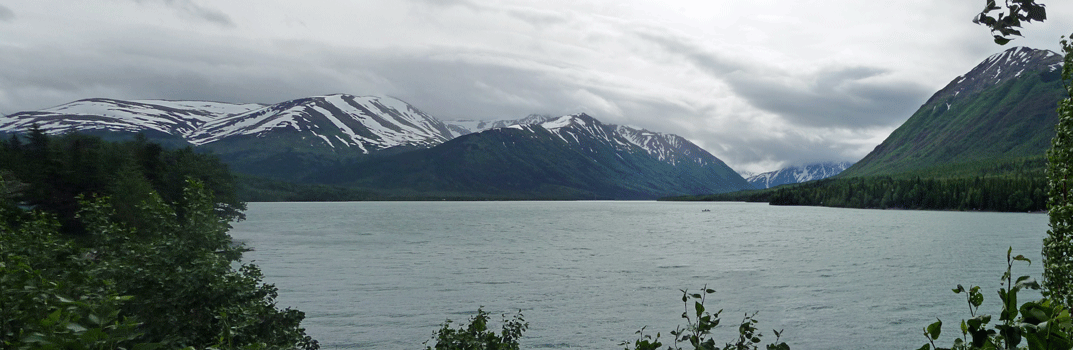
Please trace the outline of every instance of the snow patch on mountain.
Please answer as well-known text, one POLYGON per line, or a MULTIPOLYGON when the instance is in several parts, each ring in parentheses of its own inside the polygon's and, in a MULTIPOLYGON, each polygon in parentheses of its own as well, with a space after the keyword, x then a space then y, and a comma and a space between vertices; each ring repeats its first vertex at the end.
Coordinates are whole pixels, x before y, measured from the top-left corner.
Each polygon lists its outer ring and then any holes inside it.
POLYGON ((822 163, 816 163, 803 166, 796 166, 750 176, 746 180, 758 189, 764 189, 787 184, 799 183, 817 180, 827 178, 838 174, 850 167, 854 163, 846 162, 826 162, 822 163))
POLYGON ((499 128, 511 128, 529 130, 518 127, 537 125, 551 132, 564 142, 577 144, 581 138, 589 137, 600 140, 612 146, 619 151, 628 151, 634 149, 639 149, 664 162, 675 165, 683 161, 694 162, 702 166, 709 165, 715 157, 678 135, 655 132, 632 126, 605 124, 586 114, 581 113, 556 117, 545 115, 531 115, 521 119, 508 119, 489 121, 463 120, 455 120, 444 122, 450 126, 473 133, 499 128))
POLYGON ((1063 57, 1049 50, 1039 50, 1026 47, 1015 47, 990 56, 967 73, 956 78, 929 99, 926 104, 938 101, 943 101, 956 104, 955 98, 966 98, 978 92, 996 85, 1002 82, 1020 78, 1025 71, 1033 72, 1040 71, 1052 72, 1061 68, 1063 57))
POLYGON ((22 112, 0 117, 0 132, 23 132, 36 123, 45 133, 56 134, 74 131, 102 130, 134 132, 153 130, 186 138, 197 132, 198 128, 211 121, 224 115, 242 113, 263 106, 256 104, 237 104, 216 102, 194 101, 142 100, 129 101, 100 98, 80 100, 35 112, 22 112))

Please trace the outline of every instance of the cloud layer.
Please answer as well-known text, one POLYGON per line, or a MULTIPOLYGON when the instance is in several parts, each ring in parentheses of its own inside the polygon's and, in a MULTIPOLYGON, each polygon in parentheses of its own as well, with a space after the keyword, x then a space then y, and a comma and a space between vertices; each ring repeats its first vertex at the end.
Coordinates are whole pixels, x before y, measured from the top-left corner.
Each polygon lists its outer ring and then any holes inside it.
MULTIPOLYGON (((818 6, 786 0, 728 3, 676 0, 656 4, 648 1, 523 1, 411 0, 367 2, 334 1, 300 2, 281 1, 111 0, 72 3, 53 0, 12 0, 0 9, 0 113, 35 110, 90 97, 184 99, 267 103, 327 93, 378 94, 396 96, 441 119, 506 119, 533 114, 589 113, 604 121, 681 134, 718 156, 736 169, 755 172, 816 161, 857 160, 877 145, 935 91, 988 56, 1005 48, 990 44, 988 31, 969 22, 979 5, 915 0, 882 2, 834 1, 818 6)), ((1051 3, 1048 22, 1028 25, 1017 44, 1054 50, 1073 13, 1065 4, 1051 3)))

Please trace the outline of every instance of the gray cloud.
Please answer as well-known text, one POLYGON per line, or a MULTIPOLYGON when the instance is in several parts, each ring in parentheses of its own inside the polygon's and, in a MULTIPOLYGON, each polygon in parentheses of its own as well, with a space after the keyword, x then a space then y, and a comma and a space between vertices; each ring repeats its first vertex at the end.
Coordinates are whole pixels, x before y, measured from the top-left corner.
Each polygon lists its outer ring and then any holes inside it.
POLYGON ((732 90, 756 107, 781 116, 787 121, 802 126, 863 128, 887 125, 899 122, 908 117, 927 96, 928 89, 921 85, 906 81, 881 79, 891 70, 883 68, 853 65, 824 67, 813 73, 792 73, 773 66, 764 67, 754 63, 748 63, 705 49, 686 38, 663 30, 637 30, 638 37, 653 43, 669 53, 680 57, 713 77, 728 84, 732 90))
MULTIPOLYGON (((736 13, 764 13, 764 18, 744 16, 738 21, 719 21, 710 2, 696 1, 667 6, 636 2, 573 2, 565 0, 493 2, 470 0, 409 0, 405 2, 309 2, 282 12, 271 7, 255 14, 231 9, 262 4, 189 0, 123 0, 142 5, 87 10, 75 7, 59 9, 36 0, 13 0, 0 8, 0 37, 17 39, 0 43, 0 110, 7 113, 44 108, 89 97, 186 99, 270 103, 329 93, 376 94, 398 97, 442 119, 514 119, 531 113, 556 114, 586 112, 603 121, 684 135, 736 168, 759 171, 795 163, 832 160, 855 160, 867 153, 934 91, 1000 48, 991 44, 986 32, 967 21, 977 8, 959 3, 932 2, 914 23, 878 23, 885 19, 839 23, 854 30, 829 32, 830 23, 811 23, 812 10, 791 3, 743 2, 714 5, 736 13), (361 20, 321 14, 342 9, 358 14, 377 13, 361 20), (152 16, 178 16, 206 27, 196 29, 152 16), (80 31, 59 32, 44 30, 68 22, 79 23, 80 31), (299 30, 283 30, 279 23, 308 22, 299 30)), ((831 13, 828 21, 876 13, 875 6, 900 7, 903 3, 846 1, 846 13, 831 13)), ((1057 7, 1050 21, 1027 29, 1053 27, 1065 34, 1070 23, 1057 7)), ((1058 35, 1038 41, 1054 45, 1058 35)))
POLYGON ((15 14, 10 8, 6 7, 7 6, 0 5, 0 21, 9 22, 15 19, 15 14))
POLYGON ((634 34, 639 38, 654 44, 668 53, 682 57, 702 70, 717 77, 727 74, 748 69, 748 65, 744 63, 705 49, 701 46, 694 43, 682 35, 677 35, 666 30, 649 27, 639 27, 634 29, 634 34))
POLYGON ((482 3, 469 0, 408 0, 412 3, 427 10, 438 10, 451 7, 465 8, 478 13, 502 15, 517 20, 527 23, 535 27, 542 27, 567 23, 573 20, 573 16, 564 11, 559 11, 538 9, 530 7, 516 6, 482 3))
POLYGON ((829 67, 804 77, 766 76, 759 74, 736 74, 726 77, 732 88, 754 106, 779 115, 788 121, 797 125, 816 127, 836 127, 863 128, 888 125, 901 122, 915 111, 928 95, 927 89, 920 85, 904 81, 883 81, 872 78, 882 77, 887 71, 879 68, 849 66, 845 67, 829 67))
POLYGON ((234 27, 235 25, 230 16, 219 10, 209 8, 199 5, 191 0, 134 0, 139 3, 160 3, 176 10, 185 15, 225 27, 234 27))

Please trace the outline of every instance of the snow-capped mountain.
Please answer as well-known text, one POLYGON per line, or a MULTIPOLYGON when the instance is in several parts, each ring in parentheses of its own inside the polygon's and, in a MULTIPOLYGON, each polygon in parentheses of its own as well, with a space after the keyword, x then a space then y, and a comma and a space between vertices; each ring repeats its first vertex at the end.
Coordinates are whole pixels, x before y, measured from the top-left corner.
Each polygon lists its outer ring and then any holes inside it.
POLYGON ((568 137, 577 143, 579 132, 606 140, 620 150, 631 145, 641 148, 661 161, 674 165, 682 161, 692 161, 702 165, 710 161, 710 154, 678 135, 654 132, 640 128, 610 124, 605 124, 583 113, 556 117, 545 115, 530 115, 521 119, 509 119, 489 121, 469 120, 455 120, 444 122, 458 130, 464 130, 466 134, 480 132, 493 129, 534 125, 538 125, 558 135, 565 141, 569 142, 568 137))
POLYGON ((614 150, 618 159, 625 159, 627 154, 642 153, 655 160, 675 168, 680 179, 688 179, 699 184, 710 180, 721 191, 732 188, 736 190, 749 188, 748 183, 718 158, 687 140, 677 135, 660 133, 631 127, 605 124, 583 113, 552 118, 545 116, 531 116, 523 120, 541 122, 537 124, 520 124, 507 127, 530 131, 532 126, 537 126, 555 135, 574 149, 595 154, 603 150, 614 150))
POLYGON ((317 144, 331 148, 355 148, 364 154, 394 147, 410 147, 427 148, 453 138, 453 134, 444 123, 397 99, 367 96, 361 97, 338 94, 293 100, 210 121, 201 127, 189 139, 196 145, 208 144, 229 138, 244 136, 257 138, 283 134, 296 135, 306 143, 317 144))
POLYGON ((192 101, 140 100, 131 101, 97 98, 76 101, 39 111, 22 112, 0 117, 0 132, 21 132, 36 124, 46 133, 57 134, 73 131, 107 131, 128 132, 155 131, 184 138, 189 138, 208 122, 230 115, 244 113, 264 106, 257 104, 237 104, 214 102, 192 101))
POLYGON ((492 129, 503 128, 518 125, 540 124, 556 118, 548 115, 541 115, 533 114, 521 119, 510 119, 492 120, 488 121, 484 120, 446 120, 443 122, 459 132, 456 136, 467 134, 480 132, 492 129))
POLYGON ((785 168, 775 171, 763 173, 745 179, 757 189, 764 189, 787 184, 800 183, 827 178, 838 174, 850 167, 854 163, 846 162, 826 162, 822 163, 816 163, 803 166, 797 166, 785 168))
POLYGON ((950 109, 952 105, 956 103, 955 99, 968 97, 995 86, 1005 81, 1009 81, 1020 77, 1026 72, 1036 73, 1040 72, 1049 73, 1044 75, 1056 80, 1060 77, 1062 66, 1062 56, 1052 51, 1046 50, 1038 50, 1026 47, 1014 47, 1002 52, 994 54, 980 63, 967 73, 954 79, 946 86, 931 97, 924 105, 940 101, 945 103, 933 106, 936 109, 941 108, 950 109))
POLYGON ((596 199, 652 199, 664 196, 719 193, 752 188, 748 182, 718 159, 681 137, 603 123, 585 113, 565 116, 535 118, 533 124, 516 124, 461 136, 431 148, 376 158, 362 163, 347 164, 311 175, 310 181, 370 188, 397 188, 423 193, 464 197, 481 192, 485 197, 530 199, 543 198, 596 199))

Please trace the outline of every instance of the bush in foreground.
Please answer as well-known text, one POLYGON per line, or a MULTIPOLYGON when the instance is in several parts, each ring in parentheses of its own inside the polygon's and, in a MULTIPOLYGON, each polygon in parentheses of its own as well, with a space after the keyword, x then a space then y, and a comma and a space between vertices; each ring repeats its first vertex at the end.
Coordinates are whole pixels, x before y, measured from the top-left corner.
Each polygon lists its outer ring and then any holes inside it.
POLYGON ((189 180, 181 206, 176 208, 166 204, 153 191, 130 213, 136 220, 118 220, 108 197, 82 200, 77 218, 86 229, 87 236, 74 238, 60 234, 61 226, 53 215, 39 212, 26 219, 24 213, 12 212, 11 206, 0 206, 0 268, 0 343, 6 349, 152 349, 156 348, 279 349, 318 349, 317 342, 308 337, 300 326, 304 314, 296 310, 275 308, 276 287, 261 282, 261 274, 255 265, 243 265, 236 270, 231 264, 239 261, 243 248, 233 243, 227 233, 228 223, 216 213, 212 197, 199 182, 189 180))

